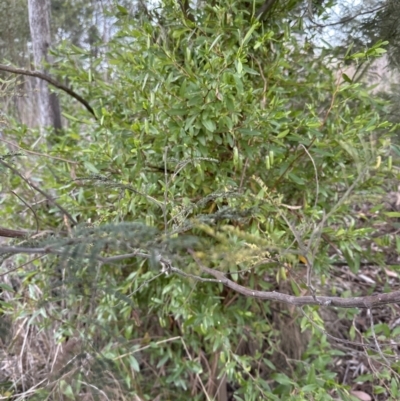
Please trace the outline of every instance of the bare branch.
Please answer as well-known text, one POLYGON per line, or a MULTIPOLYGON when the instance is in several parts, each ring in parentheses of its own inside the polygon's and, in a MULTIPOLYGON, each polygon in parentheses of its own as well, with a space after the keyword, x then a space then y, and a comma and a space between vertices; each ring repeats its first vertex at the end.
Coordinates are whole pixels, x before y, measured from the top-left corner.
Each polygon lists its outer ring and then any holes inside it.
POLYGON ((31 71, 27 70, 4 65, 0 64, 0 70, 12 73, 17 74, 35 77, 46 81, 53 86, 65 92, 77 100, 86 107, 85 108, 95 117, 96 121, 97 118, 93 109, 88 102, 70 88, 60 83, 53 78, 49 76, 38 71, 31 71))
POLYGON ((32 234, 34 232, 23 230, 17 230, 9 229, 4 227, 0 227, 0 237, 15 238, 25 238, 32 234))
MULTIPOLYGON (((212 276, 213 279, 202 277, 187 273, 176 267, 172 266, 165 273, 176 273, 182 276, 204 282, 220 283, 238 293, 248 297, 280 302, 291 305, 298 306, 315 305, 329 307, 354 308, 372 309, 378 307, 390 304, 396 304, 400 303, 400 290, 387 293, 368 296, 343 298, 332 296, 297 296, 271 291, 260 291, 245 287, 227 278, 224 273, 217 270, 206 267, 200 262, 192 250, 188 250, 199 267, 201 271, 212 276)), ((35 248, 6 246, 0 248, 0 254, 54 254, 59 255, 63 254, 63 249, 67 244, 61 244, 58 250, 56 245, 35 248)), ((147 259, 151 259, 152 255, 138 251, 133 253, 117 255, 108 257, 99 257, 95 258, 100 263, 110 263, 134 257, 142 257, 147 259)))
MULTIPOLYGON (((389 293, 360 297, 352 297, 346 298, 322 296, 294 296, 277 292, 259 291, 244 287, 229 279, 221 272, 201 265, 198 260, 195 259, 201 270, 216 278, 222 284, 245 296, 266 300, 276 301, 296 306, 315 305, 331 307, 354 308, 367 308, 371 309, 383 305, 399 303, 400 301, 400 291, 394 291, 389 293)), ((193 252, 190 253, 194 256, 193 252)))
POLYGON ((311 18, 311 21, 315 24, 314 26, 322 28, 332 26, 341 25, 339 24, 344 24, 353 20, 360 16, 370 14, 372 14, 381 10, 387 7, 387 4, 385 4, 373 9, 362 12, 355 13, 354 15, 346 17, 341 18, 340 21, 332 23, 324 24, 320 24, 316 22, 311 18))

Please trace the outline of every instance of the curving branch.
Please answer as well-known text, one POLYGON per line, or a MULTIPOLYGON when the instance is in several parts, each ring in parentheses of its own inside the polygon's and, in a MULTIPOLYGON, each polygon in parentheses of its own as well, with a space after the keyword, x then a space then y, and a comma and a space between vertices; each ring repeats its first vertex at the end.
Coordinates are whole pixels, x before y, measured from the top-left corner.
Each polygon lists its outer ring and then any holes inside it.
POLYGON ((294 296, 277 292, 261 291, 251 289, 243 286, 227 278, 224 273, 204 266, 196 257, 192 250, 188 250, 202 271, 209 274, 218 280, 222 284, 243 295, 264 300, 276 301, 296 306, 317 305, 331 307, 354 308, 364 308, 371 309, 375 307, 391 304, 400 303, 400 291, 395 291, 388 293, 369 296, 343 298, 339 297, 319 296, 294 296))
POLYGON ((222 284, 243 295, 264 300, 277 301, 296 306, 317 305, 331 307, 354 308, 365 308, 370 309, 385 305, 400 303, 400 291, 395 291, 383 294, 379 294, 370 296, 354 297, 345 298, 325 296, 294 296, 287 294, 276 292, 260 291, 251 289, 240 285, 226 277, 222 272, 203 266, 200 269, 216 278, 222 284))
POLYGON ((15 74, 30 76, 44 80, 53 86, 65 92, 77 100, 86 107, 85 108, 95 117, 96 121, 97 118, 93 109, 88 102, 70 88, 60 83, 53 78, 45 74, 35 70, 32 71, 13 67, 5 65, 0 64, 0 70, 8 72, 15 74))
MULTIPOLYGON (((203 266, 196 257, 193 251, 188 250, 198 265, 201 271, 212 276, 214 278, 208 278, 188 273, 172 265, 170 261, 160 256, 158 259, 161 267, 161 273, 170 274, 178 274, 184 277, 210 283, 220 283, 229 288, 245 296, 266 300, 280 302, 291 305, 298 306, 315 305, 328 307, 357 308, 370 309, 390 304, 396 304, 400 303, 400 290, 387 293, 368 296, 343 298, 332 296, 296 296, 272 291, 260 291, 245 287, 227 278, 223 272, 203 266)), ((31 254, 44 254, 63 255, 66 247, 82 240, 78 238, 71 238, 60 245, 47 245, 41 247, 17 246, 0 246, 0 255, 31 254)), ((100 264, 115 263, 134 257, 139 257, 147 259, 155 259, 150 254, 142 252, 138 250, 131 253, 115 255, 107 257, 98 256, 95 258, 100 264)), ((84 259, 87 256, 81 255, 84 259)), ((87 255, 88 258, 93 255, 87 255)))
POLYGON ((316 22, 311 18, 311 20, 314 24, 315 25, 311 27, 318 27, 322 28, 334 26, 344 24, 353 20, 361 16, 369 14, 374 14, 372 13, 378 12, 387 7, 387 4, 383 4, 385 5, 380 5, 379 7, 362 12, 358 12, 353 15, 341 18, 339 21, 331 23, 324 24, 320 24, 316 22))

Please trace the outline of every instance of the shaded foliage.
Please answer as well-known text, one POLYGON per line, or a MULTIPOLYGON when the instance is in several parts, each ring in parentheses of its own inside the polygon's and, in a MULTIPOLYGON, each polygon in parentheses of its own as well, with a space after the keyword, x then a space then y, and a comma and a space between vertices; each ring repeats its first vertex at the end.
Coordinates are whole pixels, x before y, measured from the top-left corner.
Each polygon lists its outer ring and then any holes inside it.
MULTIPOLYGON (((21 330, 14 333, 18 356, 19 332, 35 333, 42 343, 27 334, 32 349, 42 348, 53 360, 42 360, 41 376, 54 378, 37 390, 37 397, 82 397, 89 394, 116 399, 211 399, 215 396, 239 399, 349 399, 347 385, 334 381, 333 360, 341 352, 331 346, 321 328, 324 324, 319 308, 306 308, 301 328, 294 323, 298 315, 291 309, 240 296, 216 282, 196 281, 194 276, 203 276, 201 264, 219 269, 236 282, 256 290, 284 291, 298 295, 307 291, 347 294, 345 289, 323 286, 332 279, 335 263, 344 261, 355 274, 363 261, 382 262, 382 253, 362 245, 372 237, 372 228, 358 225, 351 200, 356 197, 382 199, 381 185, 397 177, 391 166, 390 130, 397 128, 382 118, 387 104, 361 84, 344 78, 329 53, 302 38, 303 17, 296 2, 278 3, 272 10, 274 16, 258 22, 248 7, 234 1, 203 5, 193 12, 193 21, 185 17, 177 4, 167 1, 160 8, 138 15, 119 5, 113 39, 98 52, 65 44, 53 52, 58 61, 54 74, 69 81, 91 104, 99 121, 64 97, 63 101, 68 127, 51 149, 36 142, 35 132, 11 123, 5 132, 25 148, 65 158, 61 160, 31 155, 12 161, 58 201, 80 223, 74 228, 58 208, 36 193, 23 179, 2 167, 2 185, 11 194, 3 199, 4 224, 52 230, 46 239, 33 236, 13 246, 48 249, 50 255, 39 259, 20 256, 5 261, 15 272, 15 286, 5 282, 3 312, 21 321, 21 330), (114 385, 108 386, 95 362, 110 370, 114 385), (168 274, 168 263, 178 266, 187 276, 168 274), (115 259, 122 252, 131 254, 131 258, 115 259), (85 373, 97 390, 85 384, 85 373)), ((378 46, 346 56, 351 60, 378 57, 382 49, 378 46)), ((16 380, 6 391, 21 392, 16 380)), ((377 213, 376 220, 384 223, 387 216, 377 213)), ((388 374, 395 384, 398 376, 388 374)))

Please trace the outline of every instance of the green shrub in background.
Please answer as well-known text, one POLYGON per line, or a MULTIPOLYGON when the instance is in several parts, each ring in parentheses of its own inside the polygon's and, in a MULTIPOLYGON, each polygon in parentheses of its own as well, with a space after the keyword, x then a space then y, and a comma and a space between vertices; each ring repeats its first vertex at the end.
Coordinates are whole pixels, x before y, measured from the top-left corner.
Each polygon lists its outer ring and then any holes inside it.
MULTIPOLYGON (((48 352, 61 363, 52 364, 52 384, 37 390, 36 399, 55 399, 57 393, 76 400, 89 391, 99 399, 178 400, 229 400, 303 400, 348 399, 348 392, 336 381, 332 361, 341 353, 331 347, 324 333, 303 320, 303 333, 294 322, 297 314, 291 309, 238 295, 219 284, 161 272, 160 256, 187 274, 200 275, 200 263, 227 273, 236 281, 253 289, 291 291, 297 295, 306 289, 307 278, 300 262, 308 259, 313 273, 309 283, 318 289, 331 279, 329 248, 332 244, 342 251, 351 269, 357 271, 362 257, 374 258, 358 244, 371 235, 371 229, 359 228, 349 220, 349 194, 380 194, 382 182, 393 174, 388 170, 391 125, 380 118, 386 106, 360 83, 353 83, 327 51, 303 39, 302 18, 295 15, 294 3, 278 9, 264 22, 255 20, 242 4, 232 1, 203 6, 193 13, 194 21, 184 18, 178 6, 168 1, 148 16, 135 17, 119 6, 114 36, 97 58, 78 47, 63 45, 55 53, 58 76, 67 79, 92 105, 99 120, 95 121, 67 101, 63 108, 70 125, 61 138, 48 137, 51 149, 39 143, 34 150, 60 156, 75 163, 41 158, 32 175, 80 224, 71 228, 55 206, 40 207, 34 212, 42 228, 58 228, 60 235, 46 240, 47 246, 58 246, 61 254, 33 261, 30 269, 16 271, 21 284, 18 294, 3 309, 40 336, 46 333, 48 352), (111 256, 121 252, 140 252, 149 255, 111 263, 98 261, 107 252, 111 256), (58 356, 51 335, 58 343, 72 344, 74 360, 58 356), (62 237, 64 231, 69 232, 69 240, 62 237)), ((10 174, 3 180, 6 188, 16 188, 25 198, 30 196, 19 177, 10 174)), ((32 136, 23 129, 8 129, 28 148, 32 136)), ((380 45, 347 58, 377 57, 383 51, 380 45)), ((11 221, 18 221, 16 206, 6 199, 3 206, 11 221)), ((323 327, 318 307, 304 311, 323 327)), ((35 161, 21 159, 24 167, 35 161)))

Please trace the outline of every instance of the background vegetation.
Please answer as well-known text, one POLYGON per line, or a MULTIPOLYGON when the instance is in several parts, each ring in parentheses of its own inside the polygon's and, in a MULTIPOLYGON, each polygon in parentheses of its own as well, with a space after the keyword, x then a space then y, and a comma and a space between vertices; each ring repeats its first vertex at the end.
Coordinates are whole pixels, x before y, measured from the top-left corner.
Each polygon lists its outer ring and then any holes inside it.
MULTIPOLYGON (((64 120, 63 131, 40 133, 34 119, 35 105, 16 96, 34 94, 34 82, 3 74, 2 86, 4 96, 1 135, 1 226, 26 232, 1 245, 1 353, 0 388, 2 399, 149 400, 277 400, 398 399, 399 384, 397 303, 382 309, 338 309, 316 304, 298 308, 239 294, 208 272, 209 267, 249 290, 276 292, 299 296, 361 296, 388 292, 397 282, 399 241, 396 237, 399 217, 397 125, 389 95, 381 96, 356 74, 349 73, 349 64, 359 68, 382 56, 394 43, 382 34, 367 47, 335 41, 328 45, 321 28, 342 3, 294 1, 254 3, 231 1, 198 4, 195 8, 168 0, 158 4, 120 4, 103 8, 94 3, 51 1, 54 37, 52 77, 71 87, 92 105, 95 117, 69 96, 59 92, 64 120)), ((1 57, 19 66, 29 67, 29 31, 22 30, 1 48, 1 57)), ((2 5, 13 19, 23 15, 23 2, 2 5)))

